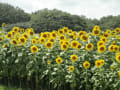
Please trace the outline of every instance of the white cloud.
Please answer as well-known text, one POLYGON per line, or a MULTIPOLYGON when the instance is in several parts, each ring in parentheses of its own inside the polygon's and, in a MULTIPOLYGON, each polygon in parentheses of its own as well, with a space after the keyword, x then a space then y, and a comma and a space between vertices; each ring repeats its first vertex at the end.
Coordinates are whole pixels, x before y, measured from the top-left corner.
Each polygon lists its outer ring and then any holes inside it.
POLYGON ((54 9, 55 8, 59 9, 63 11, 66 11, 72 14, 83 15, 84 15, 90 18, 98 18, 98 19, 103 16, 112 15, 118 15, 120 13, 119 4, 120 1, 118 0, 0 0, 0 2, 3 2, 11 4, 15 6, 17 6, 23 9, 27 12, 33 12, 37 10, 46 8, 50 9, 54 9))

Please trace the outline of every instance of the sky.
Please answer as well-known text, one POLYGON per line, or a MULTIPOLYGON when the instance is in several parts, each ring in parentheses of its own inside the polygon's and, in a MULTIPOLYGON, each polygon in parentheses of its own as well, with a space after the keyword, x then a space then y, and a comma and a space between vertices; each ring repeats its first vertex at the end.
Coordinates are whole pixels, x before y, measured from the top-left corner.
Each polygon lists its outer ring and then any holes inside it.
POLYGON ((120 0, 0 0, 0 2, 5 3, 11 4, 12 5, 16 7, 18 7, 24 10, 25 12, 30 13, 46 8, 51 9, 55 9, 55 8, 60 10, 65 11, 72 14, 77 15, 83 15, 87 17, 88 18, 90 18, 95 19, 93 18, 99 19, 104 16, 110 15, 114 15, 115 16, 120 14, 120 8, 119 3, 120 5, 120 0))

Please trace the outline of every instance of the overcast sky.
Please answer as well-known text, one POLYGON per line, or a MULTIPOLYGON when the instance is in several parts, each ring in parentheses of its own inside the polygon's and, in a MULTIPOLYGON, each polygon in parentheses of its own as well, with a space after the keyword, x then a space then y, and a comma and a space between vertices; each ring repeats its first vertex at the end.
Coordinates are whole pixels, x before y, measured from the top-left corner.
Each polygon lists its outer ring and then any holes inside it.
POLYGON ((29 13, 34 12, 34 11, 46 8, 50 9, 54 9, 55 8, 60 10, 65 11, 72 14, 83 15, 84 15, 89 18, 96 18, 98 19, 102 17, 103 16, 111 15, 115 15, 115 16, 120 14, 120 0, 0 0, 0 2, 3 2, 8 3, 12 5, 17 6, 29 13))

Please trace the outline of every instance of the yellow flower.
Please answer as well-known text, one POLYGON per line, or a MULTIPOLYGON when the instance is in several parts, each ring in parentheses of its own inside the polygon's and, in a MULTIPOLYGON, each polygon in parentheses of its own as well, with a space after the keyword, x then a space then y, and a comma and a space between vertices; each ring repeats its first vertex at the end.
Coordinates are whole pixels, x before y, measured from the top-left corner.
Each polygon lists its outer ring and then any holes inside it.
POLYGON ((53 43, 55 42, 55 41, 53 37, 52 37, 47 40, 53 43))
POLYGON ((24 30, 25 29, 20 29, 20 33, 21 31, 23 34, 24 30))
POLYGON ((85 42, 89 40, 89 36, 87 35, 82 35, 80 38, 81 40, 85 42))
POLYGON ((32 46, 31 47, 31 52, 33 53, 37 53, 38 51, 38 47, 34 45, 32 46))
POLYGON ((92 34, 96 36, 99 36, 100 34, 100 27, 96 25, 95 25, 92 31, 92 34))
POLYGON ((46 39, 43 37, 42 36, 39 40, 40 44, 41 44, 45 43, 46 39))
POLYGON ((52 48, 53 44, 53 43, 48 41, 48 42, 45 43, 45 47, 49 49, 52 48))
POLYGON ((74 39, 76 39, 76 34, 75 36, 72 32, 70 35, 69 33, 69 38, 74 39))
POLYGON ((114 70, 115 66, 114 68, 114 65, 111 65, 110 68, 112 70, 114 70))
POLYGON ((22 37, 26 38, 27 39, 30 37, 28 35, 25 31, 22 35, 22 37))
POLYGON ((100 60, 96 60, 95 63, 96 67, 99 68, 103 65, 102 64, 100 60))
POLYGON ((120 78, 120 71, 118 71, 118 75, 120 78))
POLYGON ((79 42, 75 40, 71 42, 71 47, 73 48, 77 48, 77 47, 79 43, 79 42))
POLYGON ((60 57, 56 58, 56 62, 57 64, 61 64, 62 63, 62 59, 63 58, 60 57))
POLYGON ((108 48, 109 51, 112 52, 114 51, 114 45, 110 45, 108 48))
POLYGON ((106 51, 106 49, 105 45, 101 45, 103 46, 98 46, 98 52, 102 53, 106 51))
POLYGON ((2 23, 2 27, 5 27, 6 25, 6 23, 2 23))
POLYGON ((67 38, 63 35, 60 35, 59 38, 59 40, 65 40, 67 38))
POLYGON ((81 49, 82 48, 82 44, 80 42, 79 44, 78 42, 77 49, 81 49))
POLYGON ((103 66, 105 62, 103 61, 105 60, 100 60, 102 66, 103 66))
POLYGON ((76 55, 71 55, 70 59, 72 60, 70 61, 76 62, 78 60, 78 56, 76 55))
POLYGON ((2 47, 4 48, 8 48, 8 44, 4 43, 2 47))
POLYGON ((92 43, 88 43, 87 45, 86 43, 86 50, 90 51, 91 50, 93 49, 93 44, 92 43))
POLYGON ((101 38, 101 42, 102 41, 106 43, 107 42, 107 38, 102 36, 101 38))
POLYGON ((74 66, 69 66, 69 71, 72 72, 74 71, 74 66))
POLYGON ((11 32, 7 32, 9 33, 5 36, 9 39, 11 39, 13 35, 13 33, 11 32))
POLYGON ((105 32, 104 31, 103 36, 107 38, 108 36, 109 38, 109 33, 105 32))
POLYGON ((86 69, 90 67, 90 63, 87 61, 86 60, 83 64, 84 68, 86 68, 86 69))
POLYGON ((13 27, 13 30, 15 33, 19 31, 19 27, 13 27))
POLYGON ((29 35, 33 36, 34 35, 34 31, 29 30, 28 33, 29 35))
POLYGON ((26 39, 24 37, 20 37, 19 40, 19 41, 21 44, 25 44, 26 43, 26 39))
POLYGON ((59 29, 58 32, 59 35, 64 33, 65 32, 61 29, 59 29))
POLYGON ((14 46, 18 45, 18 41, 16 39, 12 39, 11 41, 11 45, 12 44, 16 45, 14 46))
POLYGON ((41 33, 41 37, 44 37, 46 40, 48 37, 48 33, 44 32, 45 33, 41 33))
POLYGON ((118 55, 120 54, 116 55, 116 59, 120 64, 120 55, 118 55))
POLYGON ((37 40, 36 39, 32 39, 32 44, 37 44, 37 40))
POLYGON ((66 27, 64 27, 63 30, 64 33, 68 33, 68 28, 66 27))
POLYGON ((119 46, 118 45, 114 45, 113 49, 115 50, 113 51, 119 51, 119 46))
POLYGON ((48 59, 47 64, 51 64, 51 61, 49 60, 48 59))
POLYGON ((64 43, 65 44, 61 44, 61 50, 67 50, 68 49, 68 45, 64 43))
POLYGON ((104 43, 103 41, 98 41, 97 44, 97 46, 101 46, 105 44, 104 43))
POLYGON ((1 38, 0 36, 0 42, 4 41, 3 40, 2 36, 1 38))
POLYGON ((57 38, 57 34, 54 30, 51 34, 52 38, 55 38, 53 39, 57 38))
POLYGON ((79 39, 82 35, 86 35, 88 33, 84 31, 80 31, 79 33, 78 31, 78 35, 79 39))
POLYGON ((119 33, 120 32, 120 28, 118 26, 115 31, 117 32, 115 33, 119 33))

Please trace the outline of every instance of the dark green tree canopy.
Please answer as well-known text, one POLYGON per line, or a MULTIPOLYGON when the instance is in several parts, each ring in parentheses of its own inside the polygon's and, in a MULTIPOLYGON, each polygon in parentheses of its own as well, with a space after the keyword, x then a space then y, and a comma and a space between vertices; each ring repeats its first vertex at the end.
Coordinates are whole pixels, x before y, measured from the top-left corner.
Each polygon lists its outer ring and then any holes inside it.
POLYGON ((72 15, 68 13, 60 11, 61 10, 53 9, 54 10, 42 9, 44 10, 40 10, 32 14, 31 21, 32 26, 35 30, 36 31, 51 31, 52 29, 56 29, 56 30, 65 26, 71 28, 69 29, 73 29, 77 31, 85 29, 87 29, 87 24, 85 20, 80 17, 76 15, 72 15))
POLYGON ((3 22, 7 23, 11 23, 9 24, 20 22, 25 22, 30 20, 30 15, 26 13, 21 9, 17 7, 16 8, 8 4, 0 3, 0 26, 3 22))

